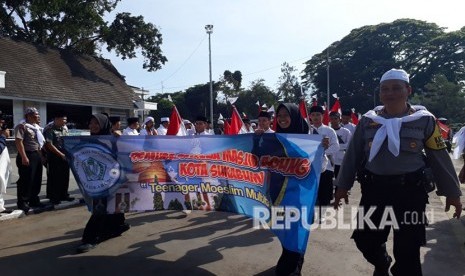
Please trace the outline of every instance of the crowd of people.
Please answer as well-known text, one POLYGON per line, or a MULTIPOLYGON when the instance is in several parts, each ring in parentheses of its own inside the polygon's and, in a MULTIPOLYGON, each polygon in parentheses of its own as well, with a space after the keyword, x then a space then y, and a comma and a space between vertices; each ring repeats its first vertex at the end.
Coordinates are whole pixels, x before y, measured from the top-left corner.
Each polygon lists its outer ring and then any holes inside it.
MULTIPOLYGON (((351 111, 330 112, 330 125, 323 124, 324 109, 320 106, 311 106, 308 118, 303 118, 296 104, 288 103, 278 105, 274 127, 271 113, 260 111, 256 124, 244 117, 243 122, 247 133, 264 134, 277 133, 317 134, 322 136, 322 145, 325 151, 318 189, 317 202, 318 206, 332 206, 340 209, 342 199, 348 204, 348 197, 355 180, 361 184, 362 194, 360 206, 365 214, 371 207, 376 207, 371 219, 376 228, 366 225, 363 219, 358 220, 359 225, 352 235, 356 245, 368 262, 374 265, 374 275, 412 275, 421 275, 420 248, 426 241, 425 233, 426 219, 416 223, 404 223, 394 230, 394 254, 395 263, 391 266, 393 259, 386 251, 386 243, 392 225, 382 225, 385 208, 392 208, 395 216, 401 218, 406 212, 414 212, 425 218, 425 211, 431 179, 434 179, 438 195, 446 197, 446 212, 452 205, 455 209, 454 217, 460 218, 462 207, 460 200, 460 183, 465 183, 465 164, 457 176, 434 116, 422 106, 416 106, 408 104, 408 98, 412 91, 408 74, 401 69, 391 69, 381 76, 379 96, 383 105, 365 113, 356 127, 351 121, 351 111), (435 177, 427 177, 430 170, 435 177)), ((68 192, 69 182, 69 167, 63 147, 63 137, 69 135, 66 126, 67 115, 59 111, 44 129, 40 128, 40 118, 37 108, 26 108, 24 120, 15 127, 14 136, 18 154, 16 159, 19 175, 17 186, 17 207, 27 213, 30 207, 42 207, 39 197, 44 163, 46 165, 47 181, 47 196, 52 204, 73 200, 68 192)), ((91 135, 167 135, 171 118, 162 117, 157 128, 154 117, 148 116, 141 125, 137 117, 127 119, 127 127, 121 131, 121 118, 104 114, 93 114, 89 124, 91 135)), ((95 209, 85 229, 79 252, 86 252, 102 241, 119 235, 130 228, 122 214, 110 215, 95 209)), ((290 251, 284 247, 276 269, 276 275, 300 275, 304 258, 302 254, 290 251)), ((183 120, 188 135, 224 135, 224 120, 217 120, 218 128, 213 129, 210 121, 204 116, 197 116, 193 124, 188 120, 183 120)), ((1 169, 0 180, 0 211, 4 211, 1 195, 8 177, 9 160, 5 142, 10 132, 2 128, 0 134, 1 169)), ((454 137, 454 158, 465 157, 465 126, 454 137)))

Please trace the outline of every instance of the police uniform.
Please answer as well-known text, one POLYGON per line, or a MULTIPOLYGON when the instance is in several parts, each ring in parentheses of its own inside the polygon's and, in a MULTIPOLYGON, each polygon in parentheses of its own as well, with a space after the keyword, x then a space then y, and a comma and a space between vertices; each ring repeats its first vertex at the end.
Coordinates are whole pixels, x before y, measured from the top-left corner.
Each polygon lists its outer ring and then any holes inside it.
MULTIPOLYGON (((461 194, 456 174, 437 125, 433 116, 422 116, 415 120, 404 122, 400 125, 398 156, 392 153, 392 144, 390 150, 389 139, 384 139, 376 155, 370 156, 371 148, 376 134, 383 125, 364 115, 356 129, 345 155, 343 163, 336 182, 336 186, 347 190, 351 188, 358 172, 358 180, 361 184, 362 192, 360 206, 366 215, 372 206, 376 207, 370 219, 378 230, 370 228, 366 221, 355 230, 352 236, 358 248, 367 260, 377 268, 389 268, 391 261, 385 246, 391 227, 382 225, 382 217, 387 214, 385 207, 391 207, 399 228, 394 231, 394 255, 396 262, 390 271, 395 275, 422 275, 419 247, 426 242, 425 231, 426 219, 425 212, 428 196, 423 183, 423 174, 426 166, 430 166, 434 174, 437 186, 437 194, 441 196, 454 197, 459 197, 461 194), (416 214, 417 221, 412 217, 406 219, 405 214, 416 214)), ((374 111, 379 117, 389 119, 389 115, 381 107, 374 111)), ((419 109, 408 105, 408 112, 402 116, 413 115, 419 109)))
POLYGON ((43 170, 42 167, 42 159, 40 151, 43 141, 39 142, 39 139, 43 139, 41 131, 38 125, 32 125, 25 123, 16 125, 14 133, 16 139, 20 139, 22 144, 23 144, 26 155, 29 160, 29 166, 22 165, 22 158, 20 154, 17 155, 16 162, 18 169, 19 178, 17 182, 17 207, 27 212, 30 207, 40 207, 41 205, 39 195, 41 189, 42 175, 43 170))
MULTIPOLYGON (((50 151, 47 151, 47 196, 52 203, 58 203, 62 200, 71 200, 68 193, 69 183, 69 166, 67 160, 66 160, 50 151)), ((69 134, 67 127, 59 127, 52 123, 45 127, 44 132, 44 136, 46 143, 49 143, 56 147, 56 149, 62 153, 64 153, 63 142, 63 137, 69 134)))

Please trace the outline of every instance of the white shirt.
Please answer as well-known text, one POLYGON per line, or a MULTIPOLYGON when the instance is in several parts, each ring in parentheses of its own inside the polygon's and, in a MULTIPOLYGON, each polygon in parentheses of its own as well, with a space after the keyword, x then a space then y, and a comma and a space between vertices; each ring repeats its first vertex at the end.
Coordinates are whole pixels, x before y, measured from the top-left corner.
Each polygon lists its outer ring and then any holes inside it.
POLYGON ((208 132, 207 131, 207 130, 204 131, 200 133, 196 133, 195 130, 192 135, 214 135, 212 133, 208 132))
POLYGON ((142 128, 140 132, 140 135, 149 135, 146 129, 144 128, 142 128))
POLYGON ((159 125, 161 126, 157 129, 158 135, 166 135, 167 133, 167 127, 166 129, 163 125, 159 125))
POLYGON ((347 129, 343 127, 341 127, 335 131, 338 138, 339 146, 339 150, 334 156, 334 164, 337 165, 341 165, 342 163, 345 152, 348 147, 350 140, 352 136, 351 132, 347 129), (342 141, 344 143, 341 143, 341 139, 342 141))
POLYGON ((122 135, 139 135, 138 131, 135 129, 133 129, 129 127, 128 127, 124 129, 122 135))
POLYGON ((275 133, 275 131, 270 128, 269 128, 265 131, 263 132, 265 133, 275 133))
POLYGON ((322 124, 320 127, 311 126, 309 132, 309 134, 317 134, 313 132, 316 130, 316 132, 324 137, 328 137, 329 139, 329 146, 325 151, 325 158, 323 158, 327 160, 321 160, 323 161, 322 168, 322 172, 326 171, 327 170, 334 171, 334 157, 339 151, 339 144, 336 133, 331 127, 322 124))
POLYGON ((352 135, 355 131, 356 125, 350 122, 349 123, 344 125, 345 124, 341 124, 342 126, 343 127, 349 130, 352 135))

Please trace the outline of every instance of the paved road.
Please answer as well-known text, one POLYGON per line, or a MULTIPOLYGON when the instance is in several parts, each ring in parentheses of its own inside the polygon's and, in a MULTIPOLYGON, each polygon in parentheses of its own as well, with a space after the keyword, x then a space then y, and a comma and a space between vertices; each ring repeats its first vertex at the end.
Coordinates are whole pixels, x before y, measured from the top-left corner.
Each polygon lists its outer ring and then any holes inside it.
MULTIPOLYGON (((16 220, 0 221, 0 270, 2 276, 35 274, 40 275, 102 275, 109 272, 114 275, 274 275, 274 267, 279 256, 281 248, 278 240, 270 231, 253 229, 251 220, 239 215, 219 212, 205 212, 195 211, 188 215, 174 211, 152 212, 128 214, 127 219, 132 228, 122 236, 103 243, 90 252, 78 255, 74 253, 89 215, 84 205, 74 208, 44 212, 27 216, 16 220)), ((431 195, 429 209, 432 221, 427 231, 427 245, 421 249, 424 275, 465 275, 465 218, 452 221, 444 211, 443 203, 439 197, 431 195)), ((328 218, 321 227, 313 230, 311 234, 302 275, 372 275, 372 268, 363 258, 349 238, 351 230, 327 229, 332 220, 328 218)), ((350 220, 351 206, 357 206, 360 195, 357 185, 353 192, 350 205, 344 209, 344 220, 347 224, 350 220)), ((14 185, 7 192, 15 194, 14 185)), ((77 191, 74 182, 71 189, 73 193, 77 191)), ((461 187, 465 193, 465 186, 461 187)))

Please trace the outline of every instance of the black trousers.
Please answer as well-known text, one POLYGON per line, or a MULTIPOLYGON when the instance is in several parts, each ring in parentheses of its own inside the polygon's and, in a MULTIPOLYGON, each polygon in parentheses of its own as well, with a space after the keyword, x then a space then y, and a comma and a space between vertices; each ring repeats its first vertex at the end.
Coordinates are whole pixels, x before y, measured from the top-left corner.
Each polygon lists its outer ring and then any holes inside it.
POLYGON ((47 171, 47 194, 48 198, 52 201, 57 200, 55 201, 63 200, 69 197, 68 191, 69 185, 69 179, 70 175, 68 162, 57 156, 51 153, 47 154, 47 164, 48 162, 47 171))
POLYGON ((333 198, 333 189, 334 191, 333 183, 333 179, 334 175, 333 171, 332 171, 327 170, 320 174, 320 180, 318 188, 318 195, 317 200, 319 205, 321 206, 330 205, 330 202, 333 198))
POLYGON ((42 165, 42 161, 40 153, 37 151, 32 151, 30 152, 26 152, 26 155, 29 160, 29 166, 22 165, 22 158, 18 153, 16 160, 16 164, 18 168, 19 178, 17 182, 17 204, 20 209, 24 203, 36 204, 40 202, 38 195, 39 195, 41 189, 42 175, 43 170, 42 165))
POLYGON ((363 254, 366 260, 378 268, 387 268, 390 263, 385 244, 392 226, 394 227, 393 250, 395 262, 391 269, 392 275, 405 275, 418 276, 422 275, 420 257, 420 247, 426 242, 425 231, 426 219, 425 210, 428 200, 428 196, 421 182, 421 171, 401 176, 379 176, 368 173, 361 177, 362 195, 358 217, 358 226, 352 236, 358 248, 363 254), (361 220, 363 214, 367 219, 361 220), (370 208, 374 211, 370 216, 370 208))

